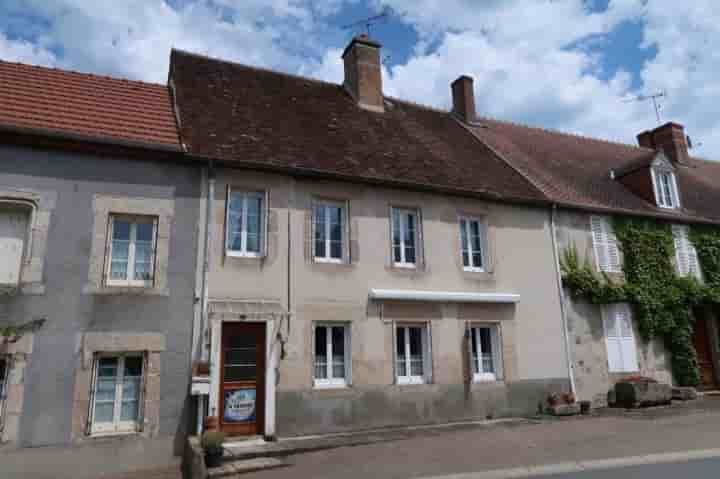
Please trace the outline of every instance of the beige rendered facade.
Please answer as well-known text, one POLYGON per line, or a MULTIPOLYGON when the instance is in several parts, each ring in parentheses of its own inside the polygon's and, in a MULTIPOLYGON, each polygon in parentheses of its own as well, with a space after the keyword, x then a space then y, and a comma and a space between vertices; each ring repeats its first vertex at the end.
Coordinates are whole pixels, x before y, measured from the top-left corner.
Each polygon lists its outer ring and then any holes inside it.
POLYGON ((455 196, 224 168, 216 170, 215 193, 209 213, 208 331, 203 336, 210 353, 211 375, 208 416, 220 416, 222 325, 239 322, 263 322, 267 332, 264 394, 265 436, 320 433, 391 425, 429 423, 533 413, 551 391, 568 390, 569 383, 549 209, 489 202, 455 196), (225 242, 228 190, 255 192, 268 201, 266 250, 260 257, 234 257, 227 254, 225 242), (330 200, 345 207, 346 253, 340 263, 319 263, 313 256, 313 207, 317 200, 330 200), (331 388, 318 388, 314 376, 316 326, 336 324, 347 327, 345 385, 331 388), (425 380, 420 384, 399 384, 396 357, 398 326, 421 325, 427 333, 425 380), (391 208, 411 208, 419 213, 418 259, 416 268, 394 267, 391 252, 391 208), (492 325, 497 333, 496 359, 503 365, 493 381, 474 382, 465 335, 473 325, 492 325), (484 271, 466 271, 462 263, 459 218, 478 217, 485 231, 484 271), (419 299, 386 300, 369 298, 372 289, 402 293, 437 293, 431 301, 419 299), (445 293, 471 293, 472 302, 445 293))

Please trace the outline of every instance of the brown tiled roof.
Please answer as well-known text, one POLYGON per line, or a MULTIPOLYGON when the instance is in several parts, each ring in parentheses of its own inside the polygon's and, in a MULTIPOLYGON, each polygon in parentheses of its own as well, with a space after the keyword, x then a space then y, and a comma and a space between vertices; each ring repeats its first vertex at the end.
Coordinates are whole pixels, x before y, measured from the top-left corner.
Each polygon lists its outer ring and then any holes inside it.
POLYGON ((492 198, 532 202, 544 201, 544 195, 501 159, 494 154, 448 113, 388 98, 385 113, 375 113, 359 108, 341 86, 244 66, 175 50, 171 54, 171 74, 183 142, 191 155, 243 166, 332 175, 343 178, 438 189, 461 193, 470 193, 492 198))
POLYGON ((181 151, 171 97, 166 86, 14 63, 0 61, 0 130, 9 130, 95 141, 181 151))
POLYGON ((689 166, 678 166, 677 172, 682 208, 676 211, 659 208, 632 192, 617 180, 611 178, 610 170, 627 172, 635 168, 646 166, 655 154, 654 150, 520 125, 489 119, 482 119, 471 129, 479 138, 530 180, 553 201, 565 205, 591 209, 658 216, 684 221, 720 221, 720 163, 693 158, 689 166))

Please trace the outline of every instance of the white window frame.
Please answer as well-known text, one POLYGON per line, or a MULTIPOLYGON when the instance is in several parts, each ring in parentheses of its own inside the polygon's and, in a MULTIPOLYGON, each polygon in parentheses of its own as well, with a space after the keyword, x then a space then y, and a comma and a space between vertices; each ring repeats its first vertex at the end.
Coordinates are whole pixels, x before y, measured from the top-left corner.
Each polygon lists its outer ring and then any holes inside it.
POLYGON ((393 341, 394 359, 396 382, 399 385, 417 385, 430 383, 432 364, 432 353, 430 341, 430 325, 426 323, 396 323, 393 336, 393 341), (422 355, 423 375, 419 376, 410 374, 412 370, 411 365, 410 328, 417 328, 421 330, 421 349, 422 355), (399 375, 398 360, 400 355, 404 356, 407 374, 403 376, 399 375), (403 351, 398 351, 397 346, 397 335, 403 334, 403 351))
POLYGON ((93 372, 89 419, 90 421, 90 435, 121 434, 136 432, 141 429, 144 413, 144 403, 146 372, 146 363, 144 354, 140 353, 100 353, 95 356, 93 367, 93 372), (95 408, 99 366, 100 358, 118 358, 118 374, 116 378, 115 388, 114 411, 115 416, 113 422, 109 423, 95 423, 95 408), (142 366, 139 389, 138 400, 138 414, 136 421, 120 421, 122 402, 122 388, 125 370, 125 360, 128 358, 140 358, 142 366))
POLYGON ((317 200, 313 202, 312 219, 312 254, 315 262, 341 264, 346 261, 348 240, 347 227, 348 221, 346 204, 338 201, 322 200, 317 200), (341 231, 342 236, 341 241, 341 253, 340 258, 335 258, 331 257, 331 244, 330 233, 331 229, 330 220, 330 207, 339 208, 342 216, 341 231), (315 233, 317 226, 316 210, 318 206, 323 208, 325 235, 325 256, 317 256, 315 247, 316 245, 315 233))
POLYGON ((609 305, 603 307, 603 327, 606 345, 606 350, 608 358, 608 372, 613 373, 636 373, 640 370, 639 366, 637 342, 635 336, 633 326, 632 308, 626 303, 618 303, 609 305), (626 316, 628 328, 623 333, 622 320, 622 316, 626 316), (615 365, 612 356, 614 350, 618 355, 619 364, 615 365), (615 327, 613 332, 609 327, 611 316, 615 327))
POLYGON ((702 274, 696 248, 691 241, 689 235, 689 228, 685 225, 672 225, 672 230, 675 250, 676 268, 677 274, 682 277, 691 276, 702 282, 702 274))
POLYGON ((473 379, 474 383, 499 381, 503 379, 502 357, 501 350, 501 334, 499 324, 493 323, 471 323, 470 327, 471 341, 470 345, 471 351, 471 359, 473 363, 473 379), (482 349, 480 337, 480 329, 488 329, 491 335, 492 357, 494 371, 490 372, 483 371, 482 356, 482 349), (478 354, 476 357, 472 351, 472 339, 475 340, 478 350, 478 354))
POLYGON ((652 168, 652 175, 653 189, 657 206, 667 209, 676 209, 680 207, 680 201, 677 184, 675 172, 668 168, 662 168, 656 166, 652 168), (663 179, 667 178, 669 184, 663 185, 663 179), (670 190, 668 191, 663 190, 665 185, 670 190), (667 197, 669 194, 669 203, 667 197))
POLYGON ((316 351, 315 344, 313 344, 313 380, 315 388, 320 389, 345 388, 351 384, 351 327, 350 323, 336 322, 319 322, 314 325, 313 334, 313 342, 316 341, 316 330, 320 327, 325 328, 326 332, 326 365, 326 378, 315 378, 316 351), (332 359, 333 355, 332 344, 332 328, 337 328, 339 327, 343 328, 344 340, 344 378, 334 378, 333 366, 332 359))
POLYGON ((485 272, 486 268, 487 254, 486 256, 487 242, 486 227, 481 218, 463 215, 459 217, 458 224, 460 239, 460 251, 461 261, 463 265, 463 270, 469 272, 485 272), (473 262, 473 256, 474 252, 472 243, 471 224, 477 222, 480 239, 480 246, 481 266, 476 266, 473 262), (463 258, 463 238, 462 223, 464 220, 466 224, 465 238, 467 242, 468 248, 467 252, 469 265, 465 266, 463 258))
POLYGON ((228 187, 226 198, 226 215, 225 220, 226 224, 225 239, 225 255, 231 257, 259 258, 265 256, 267 245, 266 246, 267 230, 267 217, 268 213, 267 204, 267 194, 264 192, 235 189, 228 187), (258 251, 247 251, 247 227, 248 199, 252 198, 260 199, 260 223, 258 243, 259 247, 258 251), (231 197, 234 193, 242 195, 242 201, 241 220, 243 227, 241 231, 241 246, 239 250, 230 248, 230 217, 231 197))
POLYGON ((391 257, 393 266, 400 268, 405 268, 414 269, 418 267, 420 251, 420 213, 419 209, 396 207, 391 207, 391 215, 390 219, 391 229, 391 257), (404 216, 411 213, 415 218, 415 231, 412 239, 413 243, 413 248, 415 252, 415 262, 407 262, 405 256, 406 243, 404 239, 404 230, 408 227, 404 216), (400 236, 400 261, 395 261, 394 247, 395 249, 394 240, 395 233, 394 216, 396 212, 399 216, 400 236))
POLYGON ((590 218, 590 232, 591 234, 596 266, 597 270, 601 272, 614 273, 622 273, 622 263, 617 239, 614 233, 611 218, 607 216, 592 215, 590 218), (607 259, 605 264, 603 258, 607 259))
POLYGON ((122 214, 109 214, 109 228, 106 264, 106 286, 113 286, 142 287, 153 287, 156 273, 157 241, 158 218, 150 216, 122 214), (127 279, 124 280, 111 278, 115 221, 116 219, 130 223, 130 232, 128 249, 127 279), (152 256, 150 261, 152 274, 152 279, 146 280, 140 280, 134 279, 135 273, 135 260, 137 225, 141 223, 152 225, 152 256))

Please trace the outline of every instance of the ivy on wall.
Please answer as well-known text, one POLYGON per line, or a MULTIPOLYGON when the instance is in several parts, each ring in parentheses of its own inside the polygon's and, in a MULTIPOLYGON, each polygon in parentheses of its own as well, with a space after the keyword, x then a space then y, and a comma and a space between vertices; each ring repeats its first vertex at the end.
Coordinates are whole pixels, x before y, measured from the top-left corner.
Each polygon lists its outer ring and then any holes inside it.
POLYGON ((615 279, 607 274, 598 275, 588 263, 580 261, 575 247, 571 246, 564 251, 561 263, 564 284, 575 298, 583 298, 593 304, 603 304, 626 302, 632 304, 642 338, 647 341, 654 338, 662 338, 671 354, 673 375, 680 386, 698 386, 700 378, 696 352, 692 343, 693 323, 693 309, 699 306, 720 303, 720 229, 711 227, 691 227, 690 238, 696 248, 704 279, 702 283, 692 277, 678 277, 673 266, 674 244, 670 225, 648 220, 622 217, 614 219, 614 230, 624 257, 623 265, 624 281, 615 279))

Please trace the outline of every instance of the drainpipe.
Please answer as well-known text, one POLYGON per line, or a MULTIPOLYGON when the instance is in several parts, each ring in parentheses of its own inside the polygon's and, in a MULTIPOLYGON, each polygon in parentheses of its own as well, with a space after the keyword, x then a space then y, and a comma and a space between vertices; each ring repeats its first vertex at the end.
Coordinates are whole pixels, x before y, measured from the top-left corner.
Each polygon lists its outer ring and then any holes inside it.
MULTIPOLYGON (((203 250, 203 260, 201 306, 198 347, 199 361, 208 361, 209 353, 206 346, 208 318, 209 286, 209 260, 212 236, 213 212, 213 202, 215 194, 215 174, 212 161, 209 161, 207 170, 205 191, 207 195, 206 200, 206 209, 204 231, 205 238, 203 250)), ((197 403, 197 421, 196 432, 198 437, 202 435, 204 427, 204 421, 206 402, 210 398, 205 395, 199 395, 197 403)))
POLYGON ((571 391, 573 395, 576 395, 576 388, 573 371, 574 367, 570 347, 570 343, 568 325, 565 304, 565 296, 562 281, 562 277, 560 265, 560 258, 558 248, 556 228, 556 222, 557 204, 553 204, 551 210, 551 236, 555 263, 556 277, 560 306, 564 340, 566 360, 571 391))

